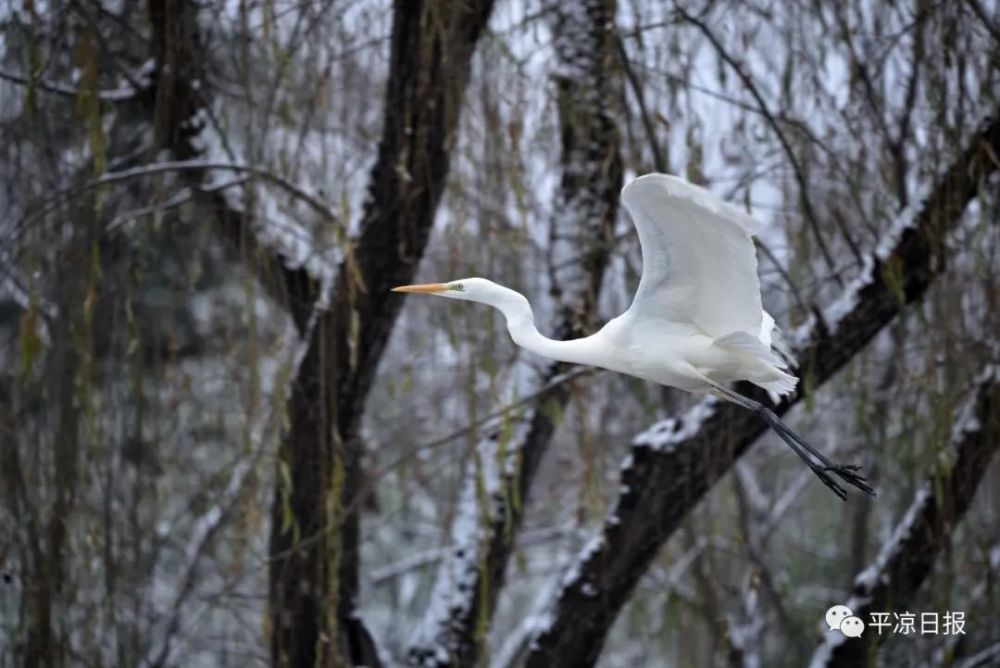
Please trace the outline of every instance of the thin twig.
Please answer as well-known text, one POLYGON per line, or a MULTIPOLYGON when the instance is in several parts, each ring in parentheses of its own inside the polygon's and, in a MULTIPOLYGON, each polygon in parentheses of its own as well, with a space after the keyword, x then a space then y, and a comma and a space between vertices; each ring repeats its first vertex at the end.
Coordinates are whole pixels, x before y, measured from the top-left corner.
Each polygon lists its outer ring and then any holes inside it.
MULTIPOLYGON (((843 281, 835 271, 835 263, 821 232, 818 220, 808 194, 808 186, 803 170, 793 149, 773 114, 752 80, 738 61, 734 59, 704 22, 686 12, 683 8, 675 5, 678 15, 696 27, 707 38, 719 55, 735 72, 748 91, 758 104, 760 111, 776 135, 787 156, 799 189, 799 198, 816 243, 830 271, 833 272, 838 284, 843 285, 843 281)), ((845 233, 845 238, 860 262, 860 251, 855 247, 849 235, 845 233)))
POLYGON ((979 0, 965 0, 972 11, 979 19, 987 31, 996 42, 1000 43, 1000 29, 988 15, 979 0))
POLYGON ((795 283, 782 265, 764 241, 756 236, 754 240, 757 246, 774 266, 781 277, 788 287, 802 313, 808 313, 809 309, 806 302, 795 283))
MULTIPOLYGON (((568 372, 557 376, 537 391, 528 394, 511 403, 440 438, 410 449, 380 469, 377 473, 367 476, 361 484, 357 493, 341 514, 342 519, 349 516, 371 492, 376 484, 388 474, 423 452, 441 447, 493 421, 506 417, 516 409, 533 402, 568 382, 600 370, 592 367, 578 367, 568 372)), ((337 522, 317 529, 314 533, 303 538, 296 544, 297 548, 307 547, 327 535, 340 530, 342 522, 337 522)), ((293 552, 289 551, 269 555, 265 564, 288 556, 293 552)))
POLYGON ((228 162, 192 160, 154 163, 115 172, 109 172, 80 186, 68 189, 53 196, 49 202, 39 210, 27 215, 13 227, 15 231, 31 222, 56 210, 67 201, 86 192, 97 189, 103 186, 161 173, 200 170, 225 170, 249 174, 279 187, 302 201, 316 212, 325 220, 340 224, 338 218, 328 206, 322 201, 286 179, 262 167, 228 162))
POLYGON ((337 222, 337 218, 330 208, 322 201, 293 183, 269 170, 255 165, 198 160, 155 163, 116 172, 109 172, 85 185, 84 188, 90 189, 105 185, 145 176, 175 171, 210 170, 225 170, 250 174, 280 187, 305 203, 325 219, 337 222))
MULTIPOLYGON (((169 660, 173 638, 180 629, 182 609, 197 585, 197 574, 200 563, 215 537, 227 522, 235 505, 240 498, 250 477, 272 438, 278 434, 282 423, 277 404, 272 404, 270 411, 263 421, 257 425, 257 447, 250 457, 239 462, 235 465, 220 500, 198 519, 188 546, 186 564, 180 585, 172 603, 170 616, 159 652, 147 661, 149 666, 162 666, 169 660)), ((332 288, 332 281, 327 281, 321 288, 321 296, 314 302, 305 333, 297 346, 293 347, 290 362, 293 372, 287 378, 285 396, 289 394, 292 381, 305 358, 308 346, 321 314, 325 310, 332 288)))
MULTIPOLYGON (((0 69, 0 79, 28 87, 34 86, 40 90, 75 99, 81 95, 88 95, 91 91, 76 89, 72 87, 42 80, 33 81, 26 77, 6 71, 0 69)), ((136 92, 130 89, 116 89, 114 90, 102 90, 97 92, 98 99, 109 102, 122 102, 135 98, 136 92)))
POLYGON ((630 63, 626 49, 621 35, 616 33, 614 37, 619 62, 636 100, 640 116, 650 149, 653 155, 654 167, 658 172, 664 173, 668 171, 667 161, 657 140, 654 125, 646 107, 642 87, 630 63))

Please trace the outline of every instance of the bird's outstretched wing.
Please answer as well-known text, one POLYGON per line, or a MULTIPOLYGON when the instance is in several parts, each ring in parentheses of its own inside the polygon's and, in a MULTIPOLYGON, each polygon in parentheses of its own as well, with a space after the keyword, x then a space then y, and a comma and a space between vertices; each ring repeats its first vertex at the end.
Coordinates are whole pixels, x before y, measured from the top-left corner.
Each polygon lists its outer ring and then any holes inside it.
POLYGON ((758 336, 762 335, 763 314, 755 250, 752 237, 760 227, 751 217, 708 191, 679 178, 662 174, 647 174, 624 186, 621 197, 637 228, 642 251, 642 276, 628 317, 694 325, 706 335, 720 337, 736 332, 746 332, 758 336))

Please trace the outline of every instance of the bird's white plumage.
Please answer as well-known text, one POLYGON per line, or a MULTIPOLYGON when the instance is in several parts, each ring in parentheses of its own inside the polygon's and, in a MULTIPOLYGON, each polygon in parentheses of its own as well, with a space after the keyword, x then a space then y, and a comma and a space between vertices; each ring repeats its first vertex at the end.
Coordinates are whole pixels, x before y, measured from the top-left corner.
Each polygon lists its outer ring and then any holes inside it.
POLYGON ((530 305, 524 295, 477 276, 457 281, 400 287, 395 291, 425 293, 487 304, 501 310, 514 343, 545 357, 572 363, 597 366, 692 392, 709 393, 755 412, 800 456, 821 480, 843 499, 847 494, 831 476, 835 476, 861 490, 875 495, 854 466, 838 466, 792 432, 776 415, 758 403, 725 387, 731 381, 748 381, 766 389, 774 402, 794 391, 798 379, 786 371, 794 361, 772 318, 762 307, 755 249, 752 239, 759 227, 751 217, 704 189, 671 175, 651 174, 636 179, 624 187, 621 198, 636 226, 642 251, 643 271, 631 308, 591 336, 567 341, 552 340, 538 332, 530 305))
MULTIPOLYGON (((681 323, 693 323, 708 336, 720 338, 736 331, 764 335, 762 324, 763 316, 755 250, 751 235, 757 231, 757 223, 750 217, 706 190, 670 175, 650 174, 635 179, 622 190, 622 201, 632 218, 638 233, 642 250, 643 272, 630 312, 633 317, 652 318, 681 323)), ((769 347, 770 333, 760 337, 769 347)))
POLYGON ((637 229, 643 256, 643 272, 631 308, 592 336, 569 341, 555 341, 538 333, 528 301, 518 293, 481 278, 469 278, 449 283, 399 288, 489 304, 504 312, 511 336, 517 344, 542 355, 568 362, 598 366, 694 392, 716 392, 722 383, 745 379, 766 389, 775 399, 794 390, 797 378, 787 373, 787 348, 782 348, 773 319, 762 307, 755 249, 752 237, 759 227, 755 219, 706 190, 671 175, 651 174, 637 178, 623 188, 621 198, 637 229))

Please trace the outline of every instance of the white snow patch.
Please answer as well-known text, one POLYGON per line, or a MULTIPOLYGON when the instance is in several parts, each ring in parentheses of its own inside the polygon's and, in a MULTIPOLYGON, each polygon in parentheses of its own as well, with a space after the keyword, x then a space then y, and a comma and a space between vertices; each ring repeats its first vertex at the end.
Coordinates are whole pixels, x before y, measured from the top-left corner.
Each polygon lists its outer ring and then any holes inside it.
POLYGON ((827 630, 824 634, 824 641, 815 652, 809 664, 810 668, 822 668, 828 665, 836 648, 845 643, 848 638, 838 631, 831 631, 827 630))
POLYGON ((446 663, 451 652, 452 635, 449 628, 450 619, 463 616, 470 608, 475 591, 479 560, 478 547, 483 530, 479 522, 479 505, 477 501, 475 476, 466 475, 458 500, 456 515, 451 525, 449 553, 440 563, 424 620, 417 629, 411 645, 433 653, 433 661, 446 663))
POLYGON ((578 581, 581 575, 583 567, 591 560, 591 558, 602 550, 604 545, 602 534, 598 533, 593 536, 579 553, 575 561, 567 570, 562 579, 562 585, 563 589, 569 588, 578 581))
MULTIPOLYGON (((976 414, 978 392, 974 392, 970 398, 960 408, 954 421, 951 432, 951 443, 956 443, 963 439, 966 434, 977 432, 982 429, 982 425, 976 414)), ((987 365, 974 380, 974 386, 978 388, 988 383, 995 382, 1000 378, 1000 366, 987 365)), ((948 451, 942 452, 942 456, 948 451)))
POLYGON ((715 397, 707 396, 693 406, 680 418, 670 418, 655 424, 647 430, 637 435, 633 441, 632 446, 636 448, 647 448, 657 451, 665 451, 680 443, 684 442, 698 433, 704 423, 715 414, 718 401, 715 397))
MULTIPOLYGON (((889 228, 881 237, 873 252, 865 256, 859 274, 846 286, 842 295, 823 309, 823 323, 831 334, 835 333, 839 325, 858 305, 861 292, 878 278, 874 274, 876 262, 881 264, 893 253, 906 230, 914 229, 917 218, 924 209, 928 193, 924 191, 914 198, 912 204, 898 214, 889 228)), ((817 324, 815 316, 811 314, 804 323, 797 328, 791 338, 796 349, 801 350, 811 338, 817 324)))
POLYGON ((866 592, 871 592, 878 583, 880 579, 884 582, 887 565, 902 548, 902 544, 913 529, 918 515, 932 496, 929 487, 925 484, 917 493, 916 497, 908 509, 902 520, 897 525, 888 541, 885 542, 878 556, 870 566, 856 576, 854 583, 855 590, 866 592))
POLYGON ((533 616, 531 620, 532 624, 532 640, 529 647, 532 651, 538 649, 539 646, 537 640, 541 636, 550 630, 555 621, 555 618, 552 610, 548 609, 533 616))

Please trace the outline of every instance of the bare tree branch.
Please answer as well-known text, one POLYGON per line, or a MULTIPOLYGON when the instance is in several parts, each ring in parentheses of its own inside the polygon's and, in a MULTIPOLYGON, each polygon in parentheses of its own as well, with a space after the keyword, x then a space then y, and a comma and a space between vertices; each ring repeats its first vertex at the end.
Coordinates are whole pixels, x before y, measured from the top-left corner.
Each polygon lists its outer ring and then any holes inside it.
POLYGON ((231 170, 264 180, 281 188, 310 207, 322 220, 332 224, 340 224, 322 201, 279 175, 260 167, 204 160, 196 138, 204 129, 198 113, 208 111, 211 101, 207 93, 203 36, 197 20, 198 7, 189 0, 148 0, 148 10, 152 27, 153 68, 149 79, 153 95, 141 97, 151 105, 148 110, 154 122, 157 144, 170 152, 175 161, 149 165, 107 174, 92 185, 103 185, 153 173, 178 170, 183 184, 190 188, 194 200, 213 215, 216 227, 227 248, 252 270, 273 300, 287 309, 301 334, 313 310, 313 303, 322 290, 321 281, 303 267, 290 266, 280 252, 265 246, 254 233, 255 212, 234 207, 219 189, 203 187, 207 176, 212 169, 231 170))
MULTIPOLYGON (((326 664, 344 657, 356 664, 373 665, 379 660, 357 613, 359 517, 356 500, 361 490, 361 447, 357 434, 365 400, 392 327, 402 305, 402 297, 389 291, 392 286, 412 282, 429 236, 449 168, 449 156, 467 82, 472 54, 492 11, 492 0, 429 0, 425 2, 394 2, 389 75, 385 100, 382 136, 356 245, 348 249, 333 285, 331 304, 308 342, 308 352, 295 382, 289 408, 290 430, 278 456, 278 473, 272 515, 270 589, 272 655, 277 666, 326 664), (301 538, 318 536, 306 544, 301 538)), ((293 304, 315 301, 315 286, 302 282, 289 286, 293 304)))
MULTIPOLYGON (((845 605, 867 624, 872 611, 888 612, 905 609, 929 574, 939 553, 947 547, 951 534, 969 507, 991 459, 1000 445, 1000 368, 989 366, 979 377, 967 403, 957 414, 949 446, 937 460, 904 516, 872 564, 856 576, 852 596, 845 605)), ((810 666, 814 668, 850 667, 866 663, 885 636, 869 626, 860 638, 847 638, 837 631, 828 632, 814 654, 810 666)))
MULTIPOLYGON (((562 150, 562 174, 557 212, 552 221, 550 271, 554 291, 564 304, 555 325, 557 339, 577 337, 594 321, 598 294, 611 247, 622 176, 619 136, 609 101, 616 99, 614 35, 615 3, 611 0, 592 0, 581 7, 557 8, 552 15, 558 66, 559 121, 562 150), (574 257, 574 262, 562 262, 564 257, 574 257)), ((423 666, 473 666, 479 659, 486 623, 492 615, 523 516, 524 506, 540 463, 555 430, 552 407, 566 405, 570 388, 560 384, 545 393, 545 401, 534 401, 516 421, 509 441, 500 428, 489 429, 463 482, 457 516, 451 527, 449 551, 438 572, 430 607, 419 635, 409 653, 409 664, 423 666)), ((553 380, 566 373, 567 365, 553 362, 536 381, 539 388, 553 387, 553 380)))
MULTIPOLYGON (((761 113, 777 137, 786 155, 798 185, 800 203, 817 245, 832 275, 839 283, 841 280, 829 249, 822 235, 818 218, 812 205, 805 173, 794 150, 777 120, 758 90, 756 85, 741 63, 731 56, 709 27, 701 20, 677 6, 676 10, 682 18, 696 27, 707 38, 719 55, 737 74, 741 81, 758 105, 761 113)), ((856 258, 860 261, 860 253, 848 230, 842 226, 841 231, 849 247, 856 258)))
MULTIPOLYGON (((356 246, 346 248, 345 258, 333 282, 331 302, 313 331, 304 332, 306 321, 320 295, 322 286, 303 269, 289 269, 273 252, 263 248, 252 233, 252 214, 230 207, 221 193, 200 191, 204 169, 184 170, 194 191, 214 212, 224 239, 242 254, 274 296, 283 295, 299 330, 306 335, 307 351, 294 381, 289 406, 290 430, 279 453, 271 538, 270 621, 273 661, 278 665, 350 662, 371 665, 379 663, 370 637, 356 613, 359 521, 355 500, 360 488, 360 447, 355 436, 365 397, 402 300, 389 292, 390 286, 411 281, 425 246, 448 171, 448 159, 474 47, 490 15, 492 0, 461 1, 396 2, 382 137, 356 246), (302 536, 318 538, 299 543, 302 536)), ((192 3, 149 0, 156 62, 154 81, 157 94, 154 111, 158 139, 183 163, 199 158, 193 139, 201 129, 195 118, 204 107, 201 38, 192 3)))
POLYGON ((1000 43, 1000 28, 994 20, 990 18, 982 4, 979 0, 965 0, 972 11, 982 23, 984 27, 996 42, 1000 43))
MULTIPOLYGON (((732 406, 705 400, 681 418, 658 424, 634 438, 632 452, 622 470, 621 493, 602 529, 579 558, 553 606, 550 627, 538 633, 527 666, 583 666, 595 663, 611 624, 661 546, 700 499, 765 430, 753 415, 732 406)), ((919 207, 901 215, 888 238, 866 259, 866 270, 824 317, 814 316, 806 326, 799 357, 803 362, 798 374, 817 386, 828 380, 909 304, 919 300, 944 268, 943 242, 983 183, 1000 167, 994 155, 1000 151, 1000 117, 993 116, 971 138, 969 143, 937 181, 919 207)), ((776 409, 783 413, 800 400, 801 395, 787 399, 776 409)), ((747 394, 760 394, 748 388, 747 394)))
MULTIPOLYGON (((0 70, 0 79, 24 86, 36 86, 40 90, 75 99, 83 95, 92 94, 88 91, 78 89, 67 85, 41 80, 35 80, 10 72, 0 70)), ((131 89, 117 89, 115 90, 101 90, 97 92, 97 97, 101 100, 107 102, 122 102, 134 99, 137 95, 136 91, 131 89)))
POLYGON ((218 170, 249 174, 279 187, 306 204, 328 223, 339 224, 338 220, 326 203, 283 177, 267 169, 253 165, 201 160, 189 160, 187 161, 153 163, 115 172, 107 172, 84 187, 91 188, 141 177, 169 172, 195 171, 203 174, 209 171, 218 170))
POLYGON ((653 159, 653 165, 655 170, 662 173, 670 171, 665 154, 656 136, 655 128, 651 116, 648 112, 641 84, 630 62, 621 34, 616 34, 615 39, 616 52, 619 64, 626 77, 635 99, 639 114, 653 159))

